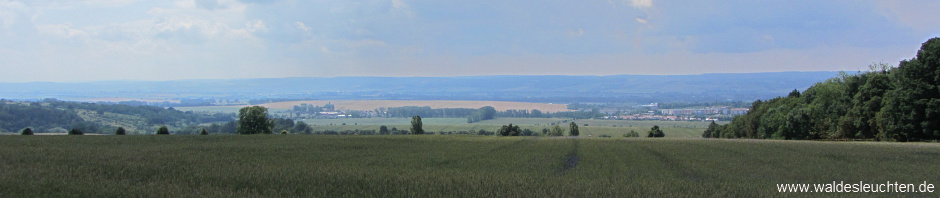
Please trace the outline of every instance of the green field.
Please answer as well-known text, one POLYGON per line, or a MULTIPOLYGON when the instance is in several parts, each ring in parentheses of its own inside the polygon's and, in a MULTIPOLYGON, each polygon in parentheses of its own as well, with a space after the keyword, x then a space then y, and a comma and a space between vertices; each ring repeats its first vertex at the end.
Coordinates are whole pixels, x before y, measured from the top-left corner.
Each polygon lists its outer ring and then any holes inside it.
POLYGON ((391 197, 521 197, 692 197, 867 196, 897 196, 936 197, 938 193, 777 193, 776 183, 830 183, 834 181, 880 183, 891 181, 919 184, 924 181, 936 185, 940 178, 940 145, 929 143, 822 142, 802 141, 617 138, 578 138, 454 136, 339 136, 317 135, 264 135, 152 136, 0 136, 0 197, 391 197))
MULTIPOLYGON (((431 132, 439 132, 476 131, 483 129, 491 132, 497 130, 503 125, 513 124, 519 125, 521 129, 528 129, 540 133, 542 129, 552 127, 552 123, 561 126, 567 130, 569 126, 567 121, 573 121, 578 124, 582 136, 590 136, 609 135, 615 137, 620 137, 631 130, 636 130, 644 137, 653 125, 659 125, 665 133, 667 138, 699 138, 710 122, 666 121, 644 121, 622 120, 597 120, 589 119, 579 120, 555 118, 501 118, 466 124, 466 119, 458 118, 423 118, 424 130, 431 132)), ((336 131, 349 130, 378 130, 379 126, 384 125, 407 131, 410 127, 411 118, 350 118, 348 119, 309 119, 301 120, 311 125, 314 131, 332 130, 336 131)))

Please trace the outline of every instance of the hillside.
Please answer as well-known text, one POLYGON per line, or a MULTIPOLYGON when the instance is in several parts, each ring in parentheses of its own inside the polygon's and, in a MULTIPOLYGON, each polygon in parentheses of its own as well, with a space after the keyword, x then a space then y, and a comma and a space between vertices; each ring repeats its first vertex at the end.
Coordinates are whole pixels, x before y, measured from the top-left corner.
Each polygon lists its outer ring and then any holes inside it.
POLYGON ((111 81, 72 83, 33 82, 29 83, 0 83, 0 96, 7 98, 29 99, 51 97, 68 100, 76 100, 92 98, 121 98, 177 100, 183 98, 248 99, 279 98, 332 100, 476 100, 566 103, 583 102, 632 102, 639 103, 662 102, 679 102, 748 101, 773 97, 794 89, 804 89, 819 81, 836 76, 838 72, 779 72, 775 73, 751 73, 684 75, 623 75, 601 76, 474 76, 452 77, 346 77, 324 78, 315 77, 258 79, 148 81, 111 81))

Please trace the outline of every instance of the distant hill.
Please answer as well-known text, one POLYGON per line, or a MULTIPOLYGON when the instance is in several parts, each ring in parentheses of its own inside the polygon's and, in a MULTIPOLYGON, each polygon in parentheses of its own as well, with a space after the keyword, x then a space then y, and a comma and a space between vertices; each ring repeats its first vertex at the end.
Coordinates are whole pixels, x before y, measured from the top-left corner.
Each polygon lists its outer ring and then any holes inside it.
POLYGON ((803 90, 820 81, 837 76, 839 72, 776 72, 772 73, 737 73, 686 75, 623 75, 601 76, 477 76, 455 77, 342 77, 326 78, 314 77, 292 78, 153 81, 109 81, 74 83, 33 82, 29 83, 0 83, 0 98, 23 99, 57 98, 62 99, 114 97, 131 98, 159 98, 176 99, 199 98, 226 99, 264 99, 269 98, 335 100, 484 100, 563 103, 584 102, 615 102, 624 103, 740 101, 748 101, 775 97, 794 89, 803 90))

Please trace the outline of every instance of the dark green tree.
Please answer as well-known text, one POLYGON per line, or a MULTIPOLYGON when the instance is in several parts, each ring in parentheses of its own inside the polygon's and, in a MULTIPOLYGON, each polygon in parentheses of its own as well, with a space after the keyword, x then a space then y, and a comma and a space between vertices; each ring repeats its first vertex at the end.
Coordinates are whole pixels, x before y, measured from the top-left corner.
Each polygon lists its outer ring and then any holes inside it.
POLYGON ((202 128, 201 133, 200 131, 200 135, 209 135, 209 133, 207 129, 206 128, 202 128))
POLYGON ((162 126, 157 130, 156 134, 159 135, 170 135, 170 133, 167 127, 166 126, 162 126))
POLYGON ((268 119, 268 109, 264 107, 258 106, 253 106, 251 107, 245 107, 240 109, 238 116, 239 116, 238 125, 236 131, 237 134, 273 134, 273 125, 272 121, 268 119))
POLYGON ((503 125, 499 130, 497 133, 501 136, 517 136, 521 135, 521 132, 519 127, 518 126, 518 125, 515 126, 511 124, 507 125, 503 125))
POLYGON ((718 127, 718 125, 713 121, 712 121, 702 135, 703 138, 712 138, 713 135, 711 134, 715 133, 718 127))
POLYGON ((118 127, 116 130, 115 135, 126 135, 126 130, 122 127, 118 127))
POLYGON ((580 132, 578 126, 575 122, 571 122, 569 126, 569 135, 572 136, 579 136, 580 134, 580 132))
POLYGON ((33 133, 32 129, 27 127, 28 128, 24 128, 21 132, 21 135, 33 135, 33 133))
POLYGON ((414 116, 412 117, 411 126, 411 133, 416 135, 420 135, 424 134, 423 124, 420 116, 414 116))
POLYGON ((663 132, 658 125, 654 125, 650 130, 648 136, 649 137, 663 137, 665 136, 663 132))
POLYGON ((68 135, 83 135, 83 133, 80 129, 76 128, 71 129, 68 133, 68 135))
POLYGON ((381 127, 380 125, 379 134, 382 135, 389 135, 390 133, 389 128, 388 130, 387 126, 383 125, 381 127))

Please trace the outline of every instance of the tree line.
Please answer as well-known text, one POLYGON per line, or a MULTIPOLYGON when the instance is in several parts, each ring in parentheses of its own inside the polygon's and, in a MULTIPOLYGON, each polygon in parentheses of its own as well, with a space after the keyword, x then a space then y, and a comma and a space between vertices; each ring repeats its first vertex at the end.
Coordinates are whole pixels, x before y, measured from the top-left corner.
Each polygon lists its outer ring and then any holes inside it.
POLYGON ((816 84, 801 93, 794 89, 788 96, 775 98, 765 101, 758 100, 752 103, 750 111, 745 115, 734 117, 731 123, 724 125, 711 124, 701 135, 707 138, 750 138, 773 139, 860 139, 884 141, 927 141, 940 139, 940 38, 933 38, 924 43, 914 58, 901 61, 896 68, 883 63, 870 65, 870 71, 851 75, 844 73, 839 77, 830 79, 816 84))

